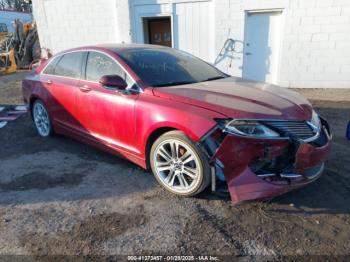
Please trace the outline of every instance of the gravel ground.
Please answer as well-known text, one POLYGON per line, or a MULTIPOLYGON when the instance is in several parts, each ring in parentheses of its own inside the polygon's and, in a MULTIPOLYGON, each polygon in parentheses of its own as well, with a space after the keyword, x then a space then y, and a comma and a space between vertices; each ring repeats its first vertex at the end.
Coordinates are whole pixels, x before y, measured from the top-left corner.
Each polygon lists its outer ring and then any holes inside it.
POLYGON ((25 71, 17 73, 13 74, 5 75, 0 75, 0 105, 8 105, 19 104, 23 104, 21 82, 19 79, 21 79, 28 73, 25 71))
MULTIPOLYGON (((311 98, 318 111, 330 121, 334 137, 333 150, 324 175, 315 183, 267 202, 251 202, 233 206, 228 198, 220 198, 206 191, 196 198, 181 198, 168 194, 159 187, 150 173, 127 161, 62 136, 46 139, 39 138, 28 115, 10 123, 0 131, 0 254, 45 255, 73 255, 160 254, 187 255, 191 254, 232 255, 350 255, 350 142, 344 138, 346 124, 350 119, 350 93, 344 90, 298 90, 311 98)), ((24 74, 17 74, 10 77, 0 77, 0 104, 22 104, 19 80, 24 74)))

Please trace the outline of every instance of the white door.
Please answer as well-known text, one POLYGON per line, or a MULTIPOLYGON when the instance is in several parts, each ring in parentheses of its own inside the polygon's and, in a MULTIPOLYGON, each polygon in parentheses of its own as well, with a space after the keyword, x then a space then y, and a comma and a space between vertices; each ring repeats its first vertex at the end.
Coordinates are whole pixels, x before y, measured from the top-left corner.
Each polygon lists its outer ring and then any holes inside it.
POLYGON ((184 2, 177 1, 181 3, 174 3, 173 8, 173 21, 174 43, 175 48, 188 52, 203 59, 208 62, 212 62, 214 59, 214 38, 215 40, 214 31, 214 3, 211 1, 202 1, 184 2))
POLYGON ((172 47, 188 52, 197 56, 208 62, 212 62, 214 59, 214 39, 214 2, 209 0, 177 1, 164 0, 160 1, 148 1, 151 2, 162 2, 159 4, 145 4, 146 1, 134 0, 133 2, 134 31, 134 42, 139 43, 145 43, 144 30, 145 26, 144 22, 145 18, 156 17, 171 17, 172 31, 172 47))
POLYGON ((277 84, 281 41, 282 17, 282 12, 278 11, 272 12, 255 12, 247 13, 246 18, 244 48, 243 73, 243 78, 277 84))

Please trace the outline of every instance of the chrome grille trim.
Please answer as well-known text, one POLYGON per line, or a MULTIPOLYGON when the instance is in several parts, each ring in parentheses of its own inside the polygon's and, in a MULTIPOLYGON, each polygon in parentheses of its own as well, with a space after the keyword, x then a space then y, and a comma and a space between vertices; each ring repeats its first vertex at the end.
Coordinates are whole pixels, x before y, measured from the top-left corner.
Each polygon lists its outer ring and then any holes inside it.
POLYGON ((307 121, 295 121, 275 120, 270 120, 266 121, 262 121, 262 123, 276 130, 286 136, 305 142, 309 142, 315 139, 319 136, 319 130, 314 129, 307 121))

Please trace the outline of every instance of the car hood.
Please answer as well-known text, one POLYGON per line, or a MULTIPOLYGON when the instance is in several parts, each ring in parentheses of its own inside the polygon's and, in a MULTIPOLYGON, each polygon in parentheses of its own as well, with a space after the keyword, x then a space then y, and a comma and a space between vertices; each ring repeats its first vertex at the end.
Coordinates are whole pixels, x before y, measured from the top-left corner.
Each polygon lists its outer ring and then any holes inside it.
POLYGON ((153 91, 154 95, 165 98, 215 111, 227 117, 234 118, 267 119, 302 120, 310 120, 312 115, 312 108, 308 100, 303 97, 299 94, 291 90, 273 85, 264 83, 246 80, 234 77, 230 77, 222 79, 193 84, 154 88, 153 91))

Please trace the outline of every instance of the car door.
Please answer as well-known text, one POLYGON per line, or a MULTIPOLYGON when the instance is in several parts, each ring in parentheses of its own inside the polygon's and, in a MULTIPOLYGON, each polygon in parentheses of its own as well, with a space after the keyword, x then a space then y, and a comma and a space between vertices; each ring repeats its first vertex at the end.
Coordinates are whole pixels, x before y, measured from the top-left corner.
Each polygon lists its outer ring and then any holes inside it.
POLYGON ((77 111, 82 124, 84 128, 81 130, 101 143, 121 151, 125 150, 132 153, 139 153, 133 145, 135 132, 135 118, 134 114, 135 102, 138 97, 138 92, 132 92, 126 94, 115 89, 106 88, 99 83, 100 78, 105 75, 118 75, 124 78, 128 84, 128 89, 135 85, 133 81, 114 58, 104 53, 95 51, 91 51, 87 53, 86 62, 85 73, 79 83, 79 87, 77 95, 77 111))
POLYGON ((71 52, 55 58, 45 69, 42 74, 40 80, 44 85, 47 93, 46 104, 54 124, 62 126, 65 128, 76 129, 80 126, 80 122, 76 113, 76 97, 78 84, 82 73, 82 64, 83 52, 71 52))

